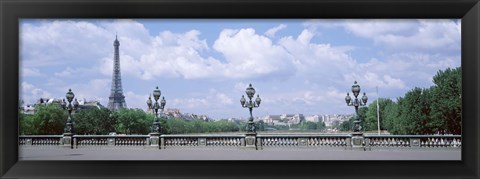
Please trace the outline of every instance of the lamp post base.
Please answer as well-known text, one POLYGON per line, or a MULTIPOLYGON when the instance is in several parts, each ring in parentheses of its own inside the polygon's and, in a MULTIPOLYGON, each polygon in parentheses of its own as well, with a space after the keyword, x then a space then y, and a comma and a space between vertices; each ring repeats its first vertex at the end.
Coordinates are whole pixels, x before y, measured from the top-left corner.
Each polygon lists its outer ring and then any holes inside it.
POLYGON ((245 137, 245 147, 248 149, 253 149, 257 150, 256 139, 256 135, 258 134, 254 133, 247 133, 245 137))
POLYGON ((364 144, 365 140, 363 134, 364 133, 358 132, 354 132, 352 135, 351 143, 353 151, 354 150, 360 150, 364 151, 365 149, 364 144))
POLYGON ((63 135, 62 142, 64 147, 73 148, 73 141, 72 141, 73 139, 72 138, 73 134, 71 133, 64 133, 63 135))
POLYGON ((149 139, 149 146, 152 148, 157 148, 161 149, 162 145, 161 147, 160 134, 161 133, 157 133, 153 132, 155 133, 150 133, 149 136, 150 136, 149 139))

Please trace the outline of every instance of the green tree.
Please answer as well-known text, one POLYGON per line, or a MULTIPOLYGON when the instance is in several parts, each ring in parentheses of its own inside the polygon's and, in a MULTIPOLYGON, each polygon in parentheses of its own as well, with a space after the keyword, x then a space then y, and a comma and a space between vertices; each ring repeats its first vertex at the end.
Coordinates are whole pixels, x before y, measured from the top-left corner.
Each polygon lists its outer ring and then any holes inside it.
POLYGON ((358 116, 361 122, 362 129, 360 130, 364 131, 365 130, 364 127, 365 129, 364 124, 366 122, 364 122, 366 118, 367 110, 368 112, 368 107, 359 107, 358 112, 358 116))
POLYGON ((300 125, 300 129, 305 130, 317 130, 317 123, 311 122, 312 121, 307 121, 305 122, 300 125))
MULTIPOLYGON (((355 117, 352 117, 347 121, 342 122, 339 126, 339 130, 342 131, 353 131, 354 124, 355 118, 357 116, 353 116, 355 117)), ((368 107, 359 107, 358 112, 358 117, 359 117, 361 121, 364 121, 365 120, 368 109, 368 107)))
POLYGON ((77 134, 87 134, 104 135, 109 133, 115 131, 116 121, 109 109, 104 108, 102 109, 91 109, 81 110, 79 113, 75 114, 75 122, 76 120, 75 128, 77 134))
POLYGON ((266 125, 263 120, 261 120, 256 123, 257 125, 257 131, 265 131, 265 127, 266 125))
MULTIPOLYGON (((58 135, 63 134, 65 125, 68 115, 66 111, 58 105, 52 104, 46 105, 37 105, 35 108, 35 113, 32 118, 33 125, 38 129, 34 132, 39 135, 58 135)), ((75 119, 75 115, 73 115, 73 119, 75 119)), ((75 120, 73 120, 73 121, 75 125, 75 120)))
POLYGON ((121 132, 127 134, 146 134, 150 132, 151 130, 152 120, 151 115, 147 115, 143 110, 139 109, 126 109, 124 108, 114 112, 113 116, 117 122, 118 123, 114 126, 117 132, 121 132))
POLYGON ((430 99, 430 90, 418 88, 414 88, 406 93, 404 97, 398 99, 398 109, 399 115, 394 125, 395 130, 394 134, 421 134, 428 133, 428 129, 424 126, 430 121, 430 107, 431 103, 429 97, 430 99))
POLYGON ((392 104, 385 106, 384 113, 384 118, 383 125, 387 131, 388 131, 393 134, 398 134, 398 132, 399 130, 397 125, 396 124, 400 115, 399 112, 399 108, 396 102, 393 102, 392 104))
MULTIPOLYGON (((368 112, 367 110, 364 125, 365 131, 379 130, 378 129, 377 109, 377 100, 373 100, 368 107, 368 112)), ((384 124, 385 118, 386 112, 385 114, 385 109, 388 106, 393 104, 393 102, 391 99, 379 98, 378 100, 379 106, 380 111, 379 109, 380 116, 379 114, 380 126, 381 130, 385 128, 384 124)))
POLYGON ((34 124, 34 119, 33 115, 28 114, 24 114, 20 113, 19 116, 19 131, 20 135, 31 135, 38 134, 37 129, 34 124))
POLYGON ((325 123, 322 121, 318 121, 316 124, 317 128, 316 126, 317 130, 324 130, 326 127, 325 123))
POLYGON ((339 130, 342 131, 351 131, 353 127, 354 116, 353 118, 352 116, 349 120, 342 122, 339 126, 339 130))
POLYGON ((454 69, 447 68, 447 69, 443 71, 441 70, 433 77, 433 81, 435 85, 433 89, 433 97, 434 101, 432 104, 432 118, 435 119, 434 124, 430 124, 436 128, 436 132, 454 134, 461 134, 461 120, 462 122, 461 113, 462 102, 461 97, 462 92, 461 75, 461 69, 462 68, 458 67, 454 69))

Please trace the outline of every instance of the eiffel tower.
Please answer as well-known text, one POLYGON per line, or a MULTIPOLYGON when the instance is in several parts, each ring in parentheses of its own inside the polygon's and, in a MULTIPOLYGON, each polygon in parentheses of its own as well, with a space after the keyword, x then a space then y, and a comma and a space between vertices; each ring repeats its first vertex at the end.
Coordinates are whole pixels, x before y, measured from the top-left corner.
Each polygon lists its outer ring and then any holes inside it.
POLYGON ((120 64, 119 53, 119 48, 120 44, 116 35, 116 38, 114 42, 114 64, 112 80, 111 92, 109 98, 108 108, 112 111, 115 111, 121 108, 126 108, 125 95, 124 97, 123 92, 121 80, 120 64))

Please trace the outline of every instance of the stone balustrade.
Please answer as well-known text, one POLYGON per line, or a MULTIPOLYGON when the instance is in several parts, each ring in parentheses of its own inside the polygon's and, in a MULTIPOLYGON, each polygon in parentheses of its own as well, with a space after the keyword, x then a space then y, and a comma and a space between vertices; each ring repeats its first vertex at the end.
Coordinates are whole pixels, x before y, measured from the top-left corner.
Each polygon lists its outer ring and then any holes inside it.
POLYGON ((23 145, 42 146, 55 146, 63 144, 62 142, 63 135, 32 135, 28 136, 20 136, 19 139, 19 145, 23 145))
POLYGON ((365 146, 367 149, 378 148, 438 148, 461 148, 462 144, 462 139, 460 135, 365 135, 365 146))
POLYGON ((257 144, 261 149, 265 148, 274 147, 341 147, 345 148, 349 146, 351 135, 345 134, 344 135, 340 134, 335 135, 321 134, 258 134, 257 137, 257 144))
MULTIPOLYGON (((247 135, 243 134, 178 134, 174 135, 160 135, 160 145, 153 145, 152 140, 152 136, 148 135, 74 135, 71 137, 73 141, 71 148, 106 147, 132 147, 168 149, 183 148, 245 148, 247 135)), ((352 149, 352 134, 326 134, 290 133, 288 134, 257 134, 254 139, 254 149, 260 150, 270 148, 321 148, 352 149)), ((371 150, 387 148, 402 149, 429 149, 442 148, 461 149, 462 143, 462 139, 460 135, 382 135, 364 134, 362 139, 363 143, 363 149, 367 150, 371 150)), ((19 146, 69 146, 69 144, 64 144, 62 135, 23 135, 19 137, 19 146)))
POLYGON ((231 135, 225 134, 210 134, 212 135, 204 134, 200 134, 198 135, 161 135, 162 140, 163 140, 162 144, 163 148, 180 147, 240 147, 244 146, 245 135, 241 134, 235 134, 231 135))
POLYGON ((74 144, 73 144, 75 148, 81 147, 98 146, 125 146, 136 147, 140 146, 142 147, 147 145, 149 141, 149 135, 118 135, 114 136, 110 135, 74 135, 73 138, 74 144))

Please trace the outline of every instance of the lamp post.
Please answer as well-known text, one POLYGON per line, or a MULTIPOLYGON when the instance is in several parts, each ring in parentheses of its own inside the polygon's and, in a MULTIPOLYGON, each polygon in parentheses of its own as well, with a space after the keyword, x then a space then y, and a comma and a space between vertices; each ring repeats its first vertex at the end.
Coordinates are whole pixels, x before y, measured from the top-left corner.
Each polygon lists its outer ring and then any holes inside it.
POLYGON ((67 102, 68 100, 68 105, 66 104, 64 98, 62 102, 63 108, 67 110, 68 112, 68 116, 64 130, 63 139, 64 146, 66 146, 73 147, 72 143, 74 142, 71 140, 74 133, 73 119, 72 116, 72 110, 76 110, 78 108, 79 104, 76 98, 72 106, 72 100, 73 100, 75 96, 71 89, 69 89, 69 90, 66 94, 67 102))
POLYGON ((354 148, 364 149, 364 140, 363 133, 361 133, 362 128, 361 124, 361 120, 358 111, 359 106, 365 106, 367 102, 368 98, 364 92, 363 95, 361 99, 361 101, 357 98, 361 90, 360 85, 357 84, 357 81, 355 81, 354 84, 351 89, 355 98, 352 102, 352 98, 349 96, 349 92, 345 98, 345 100, 347 104, 347 106, 354 106, 356 115, 353 130, 354 132, 352 136, 352 143, 351 143, 354 148))
POLYGON ((250 117, 248 121, 247 132, 250 133, 256 133, 255 125, 254 125, 252 112, 253 108, 258 108, 261 102, 259 95, 257 95, 257 97, 255 100, 255 102, 252 101, 252 99, 255 93, 255 89, 253 88, 251 84, 248 85, 250 86, 246 89, 246 93, 249 99, 249 101, 247 102, 244 97, 244 95, 242 95, 242 97, 240 101, 243 108, 248 108, 250 113, 250 117))
POLYGON ((245 142, 246 148, 248 148, 257 149, 256 140, 256 133, 255 124, 253 121, 253 117, 252 112, 253 108, 258 108, 261 102, 259 95, 257 95, 257 98, 253 102, 252 99, 255 93, 255 89, 253 88, 251 84, 249 84, 249 86, 246 90, 247 97, 250 99, 247 102, 243 94, 241 98, 240 102, 243 108, 248 108, 250 113, 250 117, 247 124, 247 133, 245 138, 245 142))
POLYGON ((161 132, 160 121, 159 123, 158 113, 158 109, 161 109, 161 112, 163 112, 163 110, 166 104, 166 101, 163 96, 162 99, 159 105, 158 100, 159 99, 161 95, 161 91, 158 89, 158 85, 155 90, 153 92, 154 99, 155 101, 152 106, 152 101, 150 96, 148 100, 147 101, 147 105, 149 109, 153 109, 154 111, 155 116, 154 121, 152 125, 152 132, 155 133, 159 133, 161 132))
POLYGON ((360 85, 357 84, 357 80, 356 82, 355 80, 354 85, 352 85, 352 92, 355 98, 352 102, 352 100, 348 92, 347 95, 345 98, 345 100, 347 104, 347 106, 354 106, 355 110, 356 116, 354 123, 354 132, 360 132, 360 131, 362 128, 360 124, 361 122, 361 120, 359 116, 358 111, 359 106, 365 106, 367 102, 368 98, 364 92, 363 95, 361 99, 361 101, 357 98, 361 90, 360 85))
POLYGON ((147 103, 148 109, 152 110, 153 108, 155 117, 154 116, 154 121, 152 125, 152 133, 150 133, 150 145, 153 146, 159 146, 161 149, 161 145, 159 145, 159 137, 161 133, 161 128, 158 116, 158 109, 162 109, 161 110, 162 113, 166 103, 166 101, 163 96, 162 98, 159 105, 158 101, 161 95, 161 91, 159 90, 157 85, 157 87, 153 92, 154 99, 155 101, 152 105, 152 101, 150 96, 149 98, 146 103, 147 103))

